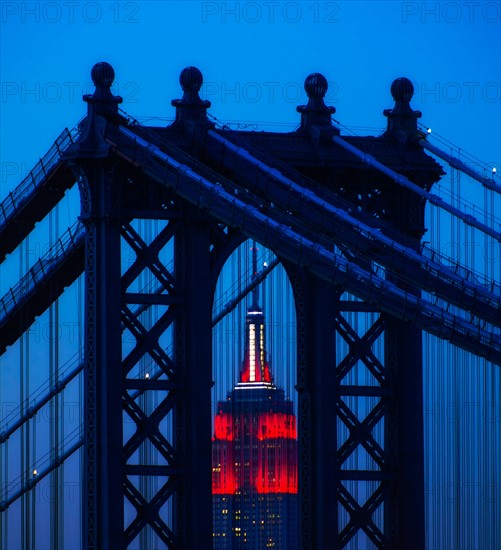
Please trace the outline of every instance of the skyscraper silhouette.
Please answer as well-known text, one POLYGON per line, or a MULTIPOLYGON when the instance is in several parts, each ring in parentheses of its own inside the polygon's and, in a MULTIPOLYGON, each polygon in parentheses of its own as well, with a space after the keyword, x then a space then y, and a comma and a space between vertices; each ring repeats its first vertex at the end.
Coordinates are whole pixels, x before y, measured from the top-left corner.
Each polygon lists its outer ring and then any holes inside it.
MULTIPOLYGON (((251 307, 247 311, 245 323, 245 342, 244 355, 238 383, 228 394, 226 401, 218 401, 214 423, 214 435, 212 447, 212 483, 214 522, 214 550, 232 550, 241 549, 258 550, 270 548, 289 550, 297 550, 297 429, 292 400, 285 398, 285 390, 275 387, 266 355, 264 314, 259 302, 259 292, 257 287, 253 290, 251 307)), ((257 251, 254 243, 253 252, 253 272, 257 276, 257 251)))

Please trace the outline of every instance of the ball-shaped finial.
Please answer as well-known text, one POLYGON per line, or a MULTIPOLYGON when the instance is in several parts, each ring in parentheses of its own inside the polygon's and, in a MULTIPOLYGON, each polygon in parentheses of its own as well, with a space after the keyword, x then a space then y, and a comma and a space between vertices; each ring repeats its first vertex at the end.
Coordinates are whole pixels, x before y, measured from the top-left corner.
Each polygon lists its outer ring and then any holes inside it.
POLYGON ((203 83, 203 76, 201 72, 198 68, 190 66, 185 68, 181 71, 179 80, 182 88, 184 92, 199 92, 203 83))
POLYGON ((94 65, 91 71, 91 77, 93 82, 96 87, 99 86, 111 87, 114 81, 115 77, 115 73, 113 67, 109 63, 105 62, 99 62, 94 65))
POLYGON ((399 102, 403 101, 410 102, 413 96, 414 92, 414 88, 412 82, 408 79, 404 77, 395 79, 391 86, 391 94, 395 102, 399 102))
POLYGON ((322 74, 318 73, 313 73, 306 77, 304 85, 305 90, 309 98, 323 98, 326 93, 328 88, 328 84, 326 78, 322 74))

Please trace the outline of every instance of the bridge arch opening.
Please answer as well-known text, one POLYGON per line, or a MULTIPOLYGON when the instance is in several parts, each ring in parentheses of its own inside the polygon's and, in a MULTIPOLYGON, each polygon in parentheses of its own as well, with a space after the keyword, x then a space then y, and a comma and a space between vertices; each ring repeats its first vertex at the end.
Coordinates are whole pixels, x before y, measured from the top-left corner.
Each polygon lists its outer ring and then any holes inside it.
POLYGON ((272 251, 251 240, 246 240, 229 255, 219 274, 215 289, 213 308, 212 471, 214 550, 270 547, 296 550, 298 542, 298 404, 296 387, 297 373, 297 330, 295 304, 292 286, 285 269, 272 251))

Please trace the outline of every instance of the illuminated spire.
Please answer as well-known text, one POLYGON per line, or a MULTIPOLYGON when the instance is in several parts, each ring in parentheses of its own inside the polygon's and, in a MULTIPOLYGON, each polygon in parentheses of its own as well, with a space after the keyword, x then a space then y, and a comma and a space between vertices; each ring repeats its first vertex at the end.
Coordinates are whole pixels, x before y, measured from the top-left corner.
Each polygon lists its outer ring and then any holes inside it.
MULTIPOLYGON (((240 383, 272 383, 270 370, 266 360, 264 315, 261 307, 259 304, 259 284, 252 290, 252 303, 246 315, 246 332, 244 356, 240 378, 240 383)), ((255 280, 258 274, 257 261, 257 247, 255 241, 252 247, 252 280, 255 280)))

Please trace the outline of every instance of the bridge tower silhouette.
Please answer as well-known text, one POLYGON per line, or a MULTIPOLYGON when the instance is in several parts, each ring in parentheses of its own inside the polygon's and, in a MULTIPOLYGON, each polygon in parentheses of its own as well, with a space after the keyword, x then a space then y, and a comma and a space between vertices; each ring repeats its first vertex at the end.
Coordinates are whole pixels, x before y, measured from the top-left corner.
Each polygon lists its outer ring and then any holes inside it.
MULTIPOLYGON (((360 531, 375 548, 425 549, 425 523, 422 330, 444 338, 460 348, 499 364, 501 344, 497 331, 422 299, 422 291, 435 292, 455 307, 473 312, 488 324, 500 323, 499 296, 421 253, 427 201, 435 200, 431 190, 445 172, 427 152, 427 137, 417 124, 421 114, 410 107, 414 87, 406 77, 395 80, 390 88, 395 107, 384 111, 388 127, 380 137, 344 137, 332 120, 335 109, 324 104, 328 81, 319 72, 306 77, 307 105, 298 107, 300 126, 292 133, 236 131, 221 126, 207 113, 211 103, 200 98, 202 72, 190 66, 179 75, 183 98, 171 102, 177 114, 171 126, 145 127, 119 109, 121 98, 112 94, 114 70, 105 62, 93 66, 94 94, 84 96, 88 114, 60 147, 56 162, 40 181, 51 190, 38 195, 46 202, 16 203, 3 228, 3 257, 30 231, 30 223, 15 224, 15 215, 28 217, 29 209, 49 211, 71 180, 77 180, 81 201, 80 222, 33 283, 0 321, 3 352, 77 275, 85 271, 85 327, 82 532, 84 548, 117 550, 129 546, 147 526, 168 549, 212 549, 211 441, 212 307, 217 278, 230 254, 248 238, 272 250, 286 270, 293 289, 297 321, 297 357, 299 500, 298 536, 301 550, 345 548, 360 531), (139 219, 155 222, 156 233, 147 239, 134 225, 139 219), (147 289, 140 289, 137 278, 147 271, 156 283, 147 289), (153 323, 146 325, 141 315, 152 306, 159 312, 153 323), (149 409, 141 406, 136 397, 147 393, 155 396, 149 409), (349 320, 356 314, 367 313, 368 324, 354 326, 349 320), (123 503, 132 505, 136 515, 127 523, 123 503), (156 453, 146 458, 141 449, 148 440, 156 453), (152 357, 154 368, 143 371, 141 358, 152 357), (143 492, 146 480, 154 480, 155 491, 143 492), (123 247, 130 251, 133 261, 124 265, 123 247), (161 341, 167 333, 173 346, 168 349, 161 341)), ((465 214, 466 221, 483 230, 485 226, 465 214)))

